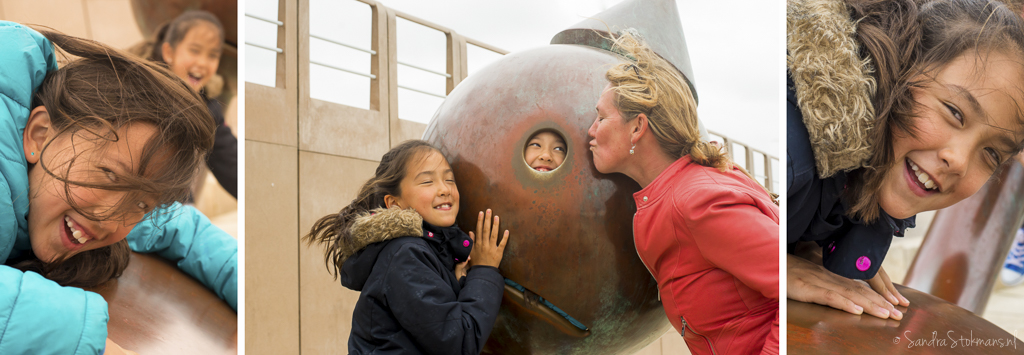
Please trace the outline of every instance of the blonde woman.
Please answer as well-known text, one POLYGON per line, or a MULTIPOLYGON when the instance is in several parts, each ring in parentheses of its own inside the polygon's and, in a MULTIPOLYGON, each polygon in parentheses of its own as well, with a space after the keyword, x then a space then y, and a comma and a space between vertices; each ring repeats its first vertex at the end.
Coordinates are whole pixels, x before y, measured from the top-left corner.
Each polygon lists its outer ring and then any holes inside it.
POLYGON ((637 211, 634 217, 634 238, 639 256, 658 283, 661 300, 670 322, 683 337, 692 354, 733 353, 777 354, 779 345, 778 300, 778 275, 779 211, 768 192, 728 159, 719 148, 700 140, 695 101, 680 72, 656 54, 640 39, 626 32, 614 39, 617 47, 632 59, 613 67, 605 74, 609 82, 597 104, 597 118, 588 133, 592 138, 590 145, 596 169, 604 174, 623 173, 643 187, 634 195, 637 211))

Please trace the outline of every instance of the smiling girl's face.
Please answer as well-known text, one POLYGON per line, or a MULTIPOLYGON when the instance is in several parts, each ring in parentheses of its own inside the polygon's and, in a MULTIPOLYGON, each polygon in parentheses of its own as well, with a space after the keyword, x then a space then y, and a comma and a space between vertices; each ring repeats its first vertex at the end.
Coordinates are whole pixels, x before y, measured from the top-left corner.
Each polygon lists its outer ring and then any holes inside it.
POLYGON ((926 86, 911 88, 916 105, 914 124, 916 138, 899 131, 894 134, 893 149, 895 154, 894 165, 885 176, 881 186, 879 203, 883 210, 894 218, 907 218, 920 212, 945 208, 974 194, 988 181, 1000 164, 1010 158, 1020 138, 1016 131, 1021 128, 1018 104, 1024 102, 1020 88, 1024 78, 1021 65, 1002 53, 990 53, 984 58, 968 51, 936 72, 934 78, 925 78, 926 86))
POLYGON ((204 21, 196 20, 201 22, 191 27, 180 42, 175 46, 165 42, 162 46, 163 59, 174 73, 184 80, 197 92, 204 87, 217 72, 222 49, 220 30, 214 25, 204 21))
POLYGON ((51 172, 72 181, 99 184, 117 183, 120 176, 130 176, 138 170, 144 146, 156 133, 156 127, 145 123, 136 123, 120 128, 117 132, 119 139, 114 142, 100 141, 83 130, 73 133, 58 134, 51 124, 44 106, 32 110, 23 138, 24 154, 29 165, 29 199, 28 230, 33 251, 40 260, 51 262, 59 258, 107 246, 124 239, 131 230, 155 204, 156 196, 138 201, 122 202, 127 192, 87 187, 66 183, 47 173, 40 165, 41 160, 51 172), (118 211, 110 220, 96 221, 85 217, 78 211, 105 216, 118 211), (72 198, 77 209, 71 206, 67 198, 72 198), (120 206, 129 202, 133 206, 120 206))
POLYGON ((524 152, 524 158, 531 168, 538 171, 544 172, 553 170, 562 164, 566 156, 566 145, 563 139, 559 136, 552 132, 540 132, 535 135, 529 140, 524 152))
POLYGON ((424 221, 436 226, 445 227, 454 225, 459 209, 459 194, 455 183, 453 171, 444 156, 435 150, 429 149, 413 157, 406 166, 405 175, 399 185, 400 191, 398 196, 389 195, 385 196, 385 202, 388 208, 397 207, 404 209, 412 208, 423 217, 424 221))

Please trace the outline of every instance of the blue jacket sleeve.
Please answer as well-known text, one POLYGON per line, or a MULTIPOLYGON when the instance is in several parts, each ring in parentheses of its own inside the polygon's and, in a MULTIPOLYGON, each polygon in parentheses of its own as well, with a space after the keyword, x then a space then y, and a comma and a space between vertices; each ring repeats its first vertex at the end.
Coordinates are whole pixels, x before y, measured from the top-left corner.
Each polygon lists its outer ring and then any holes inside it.
POLYGON ((386 297, 391 310, 403 329, 407 330, 419 347, 429 354, 480 354, 496 320, 504 290, 504 281, 496 267, 476 266, 470 269, 465 281, 465 287, 457 294, 445 280, 437 274, 438 266, 430 261, 430 251, 421 249, 427 247, 409 243, 402 246, 388 266, 385 283, 386 297))
POLYGON ((33 30, 16 23, 0 21, 0 172, 3 176, 0 182, 0 273, 0 354, 73 354, 92 355, 104 352, 108 321, 107 304, 100 295, 75 288, 63 287, 32 272, 25 272, 3 265, 12 251, 16 236, 23 235, 27 229, 24 213, 28 208, 26 193, 28 184, 26 168, 21 144, 21 135, 27 120, 33 94, 42 82, 47 72, 57 69, 53 48, 49 41, 33 30))
POLYGON ((238 247, 237 240, 212 224, 207 217, 191 206, 184 206, 176 203, 169 207, 153 211, 129 233, 127 239, 132 250, 143 253, 155 253, 176 263, 181 270, 194 277, 237 310, 237 277, 238 265, 237 261, 238 247))
POLYGON ((33 272, 22 272, 8 266, 0 266, 0 344, 0 354, 16 355, 21 354, 60 354, 91 355, 103 353, 107 336, 107 303, 98 294, 71 287, 63 287, 33 272))
POLYGON ((37 32, 19 24, 0 20, 0 171, 1 177, 0 190, 0 264, 4 263, 11 254, 13 245, 12 239, 27 232, 27 222, 25 218, 28 208, 28 174, 22 143, 22 133, 26 124, 30 110, 32 96, 44 79, 47 72, 57 69, 53 48, 49 41, 37 32))

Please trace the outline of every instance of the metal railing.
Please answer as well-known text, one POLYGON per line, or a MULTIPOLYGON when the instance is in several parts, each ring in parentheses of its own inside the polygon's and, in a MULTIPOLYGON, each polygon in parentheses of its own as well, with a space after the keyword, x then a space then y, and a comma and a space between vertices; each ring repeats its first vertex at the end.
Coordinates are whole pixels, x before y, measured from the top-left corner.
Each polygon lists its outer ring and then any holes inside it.
MULTIPOLYGON (((446 34, 455 34, 451 30, 444 27, 416 17, 392 9, 388 9, 396 18, 400 18, 446 34)), ((340 40, 316 34, 310 34, 309 37, 313 38, 335 45, 366 53, 372 56, 379 55, 378 51, 350 44, 340 40)), ((308 63, 376 80, 378 76, 373 73, 359 71, 346 68, 311 59, 308 63)), ((404 61, 396 60, 395 64, 453 80, 453 73, 437 71, 404 61)), ((460 37, 468 44, 503 55, 508 53, 507 51, 483 42, 464 37, 460 37)), ((447 98, 446 94, 440 94, 404 85, 398 84, 398 88, 443 99, 447 98)), ((281 26, 283 23, 247 13, 245 15, 252 18, 281 26)), ((271 48, 253 43, 247 42, 245 44, 282 53, 280 48, 271 48)), ((379 6, 380 4, 370 0, 354 0, 372 6, 379 6)), ((454 78, 457 82, 463 78, 454 78)))
MULTIPOLYGON (((372 56, 377 55, 377 52, 373 50, 363 48, 314 34, 310 34, 310 37, 330 43, 348 48, 370 54, 372 56)), ((360 76, 366 77, 374 80, 378 77, 371 73, 360 72, 332 65, 310 59, 310 63, 328 68, 337 70, 360 76)))
MULTIPOLYGON (((245 13, 245 16, 251 18, 272 24, 273 24, 279 27, 284 25, 284 23, 280 21, 270 19, 249 13, 245 13)), ((267 50, 273 51, 277 53, 283 53, 283 49, 274 47, 270 47, 259 44, 246 41, 245 44, 251 46, 267 50)))
POLYGON ((775 193, 780 193, 773 185, 776 181, 772 167, 772 162, 779 162, 778 158, 763 151, 752 148, 750 145, 731 139, 724 135, 715 132, 709 131, 712 136, 712 140, 716 140, 715 137, 721 138, 722 147, 726 149, 728 157, 736 163, 740 164, 766 188, 775 193), (763 175, 756 171, 754 161, 754 152, 761 154, 763 159, 763 175), (741 162, 734 158, 734 145, 742 147, 745 151, 745 157, 741 162))

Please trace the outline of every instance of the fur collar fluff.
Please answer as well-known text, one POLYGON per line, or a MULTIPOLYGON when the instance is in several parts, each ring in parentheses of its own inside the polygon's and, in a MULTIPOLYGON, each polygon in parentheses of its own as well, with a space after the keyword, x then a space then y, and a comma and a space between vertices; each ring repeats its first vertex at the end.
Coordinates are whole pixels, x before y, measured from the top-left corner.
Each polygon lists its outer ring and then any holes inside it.
POLYGON ((787 66, 795 87, 796 95, 805 126, 807 127, 819 177, 826 178, 840 171, 847 171, 865 166, 872 153, 868 132, 873 128, 875 113, 871 101, 876 89, 876 84, 871 74, 873 70, 869 60, 859 56, 859 44, 855 38, 856 24, 851 18, 843 0, 789 0, 787 7, 787 66))
POLYGON ((371 244, 405 236, 419 236, 423 235, 422 218, 415 210, 394 208, 390 209, 378 208, 369 212, 363 213, 356 217, 349 229, 352 243, 346 246, 342 256, 343 262, 360 250, 371 244))

